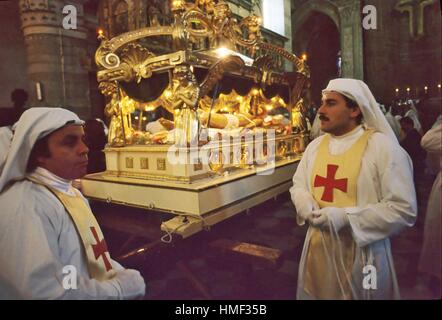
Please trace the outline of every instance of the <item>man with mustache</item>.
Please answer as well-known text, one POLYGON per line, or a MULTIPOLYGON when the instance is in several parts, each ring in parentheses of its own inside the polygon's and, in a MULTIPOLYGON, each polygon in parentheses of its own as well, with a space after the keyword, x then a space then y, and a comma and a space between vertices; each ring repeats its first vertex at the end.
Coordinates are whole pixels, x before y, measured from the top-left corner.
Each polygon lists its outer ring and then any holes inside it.
POLYGON ((297 299, 396 299, 400 298, 393 262, 389 238, 408 226, 412 226, 416 219, 417 209, 411 159, 400 146, 396 137, 368 87, 363 81, 352 79, 336 79, 330 81, 322 96, 322 104, 318 111, 322 130, 326 133, 312 141, 308 146, 293 178, 294 186, 289 190, 297 211, 297 223, 302 226, 307 220, 309 225, 299 267, 297 299))
POLYGON ((0 299, 133 299, 143 297, 145 292, 145 282, 138 271, 125 269, 110 257, 102 232, 90 209, 88 202, 77 189, 72 186, 72 181, 86 175, 88 160, 88 149, 84 142, 83 122, 72 112, 59 108, 33 108, 26 110, 13 128, 13 135, 8 135, 11 143, 1 143, 0 177, 0 299))

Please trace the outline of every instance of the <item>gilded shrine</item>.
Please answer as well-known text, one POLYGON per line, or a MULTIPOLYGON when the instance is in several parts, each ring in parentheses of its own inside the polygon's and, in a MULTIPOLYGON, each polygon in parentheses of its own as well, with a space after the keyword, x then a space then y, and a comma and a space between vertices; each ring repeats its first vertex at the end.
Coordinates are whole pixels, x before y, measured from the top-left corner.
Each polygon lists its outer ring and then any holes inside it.
POLYGON ((226 2, 198 1, 194 4, 176 0, 172 4, 171 11, 173 24, 167 25, 155 24, 151 26, 121 34, 111 39, 99 32, 100 45, 96 52, 95 61, 99 69, 97 76, 100 89, 107 99, 105 113, 111 119, 106 149, 106 172, 88 175, 83 181, 83 192, 90 198, 174 214, 173 218, 163 223, 162 229, 167 232, 174 232, 186 237, 288 190, 297 164, 308 141, 308 127, 306 123, 301 95, 309 85, 309 70, 304 61, 280 47, 265 42, 260 33, 260 19, 253 14, 239 21, 234 18, 226 2), (171 52, 155 53, 148 49, 148 41, 161 41, 167 45, 171 52), (282 57, 293 64, 293 72, 285 72, 274 62, 282 57))

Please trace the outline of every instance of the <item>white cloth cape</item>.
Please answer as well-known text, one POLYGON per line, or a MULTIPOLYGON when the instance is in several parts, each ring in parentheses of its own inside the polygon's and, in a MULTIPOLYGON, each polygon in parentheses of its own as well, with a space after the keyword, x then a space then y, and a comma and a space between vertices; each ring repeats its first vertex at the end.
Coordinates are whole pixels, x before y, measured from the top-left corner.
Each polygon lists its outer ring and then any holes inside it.
MULTIPOLYGON (((102 282, 90 278, 81 240, 78 235, 76 228, 72 220, 61 203, 47 188, 27 180, 15 182, 0 195, 0 206, 2 210, 0 218, 0 300, 7 299, 121 299, 123 296, 120 285, 113 279, 102 282), (75 267, 77 274, 77 288, 67 290, 63 287, 67 274, 72 275, 71 269, 63 269, 75 267)), ((30 175, 39 179, 44 176, 44 181, 61 192, 69 193, 69 189, 73 188, 70 183, 41 168, 37 168, 37 173, 30 175)), ((117 262, 110 260, 116 271, 123 269, 117 262)))
POLYGON ((4 126, 6 127, 0 127, 0 174, 3 166, 6 161, 6 156, 12 140, 13 133, 10 127, 8 126, 4 126))
MULTIPOLYGON (((412 166, 411 160, 404 150, 398 144, 396 139, 391 139, 384 134, 376 131, 369 140, 363 158, 357 184, 357 207, 346 208, 353 237, 357 245, 356 257, 352 275, 352 282, 359 299, 399 299, 399 290, 397 284, 391 251, 389 238, 401 231, 404 227, 413 225, 416 219, 417 208, 415 191, 413 183, 412 166), (368 264, 375 266, 377 273, 377 290, 367 290, 362 287, 364 277, 363 268, 368 264)), ((324 136, 320 136, 309 144, 299 164, 293 179, 293 186, 290 190, 292 200, 296 207, 301 206, 300 201, 311 195, 311 179, 314 162, 317 155, 318 148, 324 136)), ((340 154, 348 150, 362 133, 356 128, 352 133, 343 137, 331 137, 329 149, 332 154, 340 154)), ((297 299, 306 299, 311 298, 304 291, 304 267, 312 229, 308 229, 299 268, 297 299)), ((298 224, 304 224, 304 220, 297 215, 298 224)))
POLYGON ((442 210, 441 206, 442 180, 442 159, 441 155, 442 151, 442 124, 439 123, 425 134, 421 142, 422 147, 427 151, 429 158, 434 160, 430 162, 433 167, 432 169, 438 173, 433 185, 428 201, 424 227, 424 238, 421 255, 419 263, 419 270, 437 277, 441 280, 442 257, 441 228, 442 210))
MULTIPOLYGON (((0 299, 95 299, 122 298, 121 286, 113 279, 103 282, 90 279, 81 240, 78 235, 75 225, 62 204, 52 193, 42 186, 24 179, 26 175, 26 167, 31 150, 37 140, 68 124, 83 124, 76 114, 62 108, 32 108, 24 112, 14 127, 14 134, 11 141, 11 133, 2 129, 0 133, 4 141, 10 140, 11 144, 4 143, 0 146, 7 156, 0 159, 2 168, 0 179, 0 299), (68 266, 75 266, 77 273, 78 289, 66 290, 63 286, 63 269, 68 266)), ((45 170, 36 173, 53 187, 63 192, 69 191, 71 184, 45 170)), ((123 268, 114 261, 112 263, 117 271, 123 268)))

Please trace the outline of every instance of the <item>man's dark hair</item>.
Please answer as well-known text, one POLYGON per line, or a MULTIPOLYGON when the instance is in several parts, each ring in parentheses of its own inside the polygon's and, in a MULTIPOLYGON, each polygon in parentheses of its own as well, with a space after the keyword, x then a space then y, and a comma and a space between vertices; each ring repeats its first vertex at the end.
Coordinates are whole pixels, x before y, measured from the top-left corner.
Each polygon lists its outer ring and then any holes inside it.
POLYGON ((23 89, 18 88, 14 90, 13 90, 11 94, 11 99, 14 104, 14 106, 18 108, 22 108, 25 104, 28 99, 28 93, 23 89))
MULTIPOLYGON (((359 107, 358 103, 355 101, 349 98, 344 95, 342 95, 346 103, 347 107, 351 108, 349 109, 354 109, 359 107)), ((361 112, 356 119, 358 125, 360 125, 362 122, 363 117, 362 113, 362 109, 361 112)))
POLYGON ((104 131, 104 127, 102 123, 95 119, 90 119, 85 122, 84 128, 85 134, 85 142, 90 150, 99 150, 101 151, 104 147, 106 143, 107 139, 104 131))
POLYGON ((49 148, 48 141, 50 134, 38 140, 37 141, 33 147, 30 154, 27 165, 26 172, 29 173, 35 170, 35 168, 39 165, 38 158, 41 157, 45 157, 47 158, 51 156, 50 153, 49 148))

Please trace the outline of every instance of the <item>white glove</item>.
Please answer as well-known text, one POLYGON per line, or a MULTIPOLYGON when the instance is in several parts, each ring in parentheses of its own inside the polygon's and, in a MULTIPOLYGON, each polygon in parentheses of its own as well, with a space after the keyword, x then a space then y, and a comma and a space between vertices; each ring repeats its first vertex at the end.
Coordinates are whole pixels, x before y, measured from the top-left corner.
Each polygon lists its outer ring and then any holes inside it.
POLYGON ((308 220, 313 227, 320 228, 328 227, 329 224, 332 224, 337 232, 338 232, 345 226, 349 224, 349 220, 346 212, 344 208, 330 207, 325 207, 321 209, 313 211, 310 219, 308 220))
POLYGON ((123 299, 136 299, 144 297, 145 293, 145 283, 143 278, 140 273, 136 270, 130 269, 125 269, 121 271, 118 271, 113 279, 117 282, 121 289, 123 299))
POLYGON ((303 225, 305 220, 309 220, 311 216, 313 210, 317 210, 319 209, 319 205, 318 204, 309 193, 305 192, 306 193, 299 193, 296 195, 296 199, 294 200, 297 213, 297 222, 299 225, 303 225))

